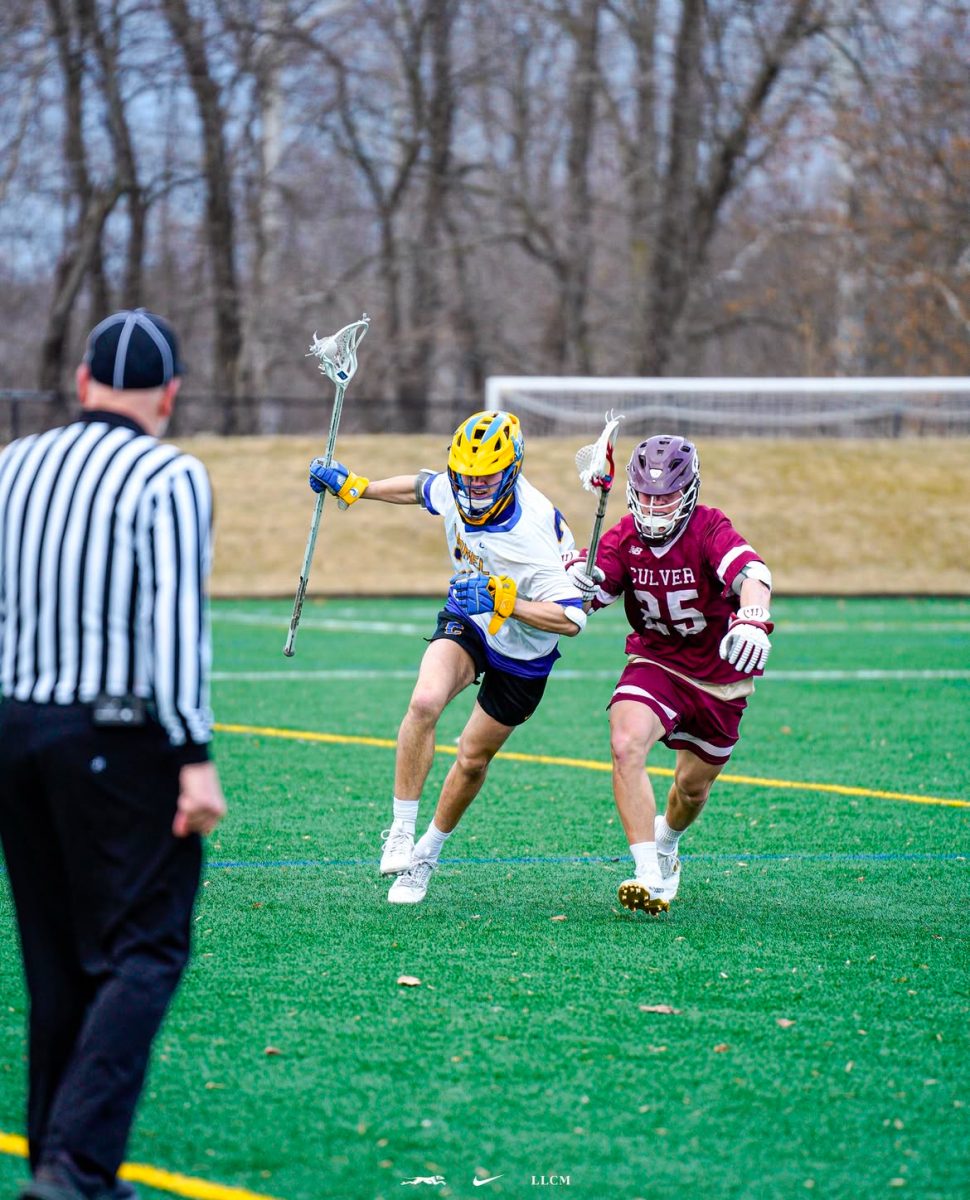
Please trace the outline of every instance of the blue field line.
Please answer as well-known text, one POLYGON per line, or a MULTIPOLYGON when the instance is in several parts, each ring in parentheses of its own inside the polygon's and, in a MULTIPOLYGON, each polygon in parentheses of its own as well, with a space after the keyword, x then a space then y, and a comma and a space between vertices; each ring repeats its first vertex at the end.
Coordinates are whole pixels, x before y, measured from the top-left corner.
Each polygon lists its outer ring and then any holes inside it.
MULTIPOLYGON (((968 855, 953 853, 937 854, 921 852, 794 852, 786 853, 723 854, 705 853, 679 855, 686 862, 723 862, 734 863, 799 861, 842 862, 967 862, 968 855)), ((513 856, 497 858, 472 857, 464 858, 444 858, 440 860, 442 866, 513 865, 599 865, 624 861, 629 856, 585 856, 553 855, 549 856, 513 856)), ((380 861, 376 857, 364 859, 214 860, 207 863, 208 868, 215 870, 238 869, 281 869, 373 867, 380 861)))
MULTIPOLYGON (((884 852, 810 852, 732 854, 716 853, 682 854, 678 856, 685 862, 732 862, 739 865, 754 862, 814 861, 827 862, 966 862, 970 857, 968 853, 884 852)), ((249 869, 285 869, 375 867, 380 860, 375 857, 364 859, 209 860, 205 865, 209 870, 249 869)), ((513 856, 497 858, 472 857, 466 858, 444 858, 439 861, 442 866, 516 865, 594 865, 623 862, 629 855, 601 856, 561 856, 513 856)), ((0 864, 0 876, 8 872, 0 864)))

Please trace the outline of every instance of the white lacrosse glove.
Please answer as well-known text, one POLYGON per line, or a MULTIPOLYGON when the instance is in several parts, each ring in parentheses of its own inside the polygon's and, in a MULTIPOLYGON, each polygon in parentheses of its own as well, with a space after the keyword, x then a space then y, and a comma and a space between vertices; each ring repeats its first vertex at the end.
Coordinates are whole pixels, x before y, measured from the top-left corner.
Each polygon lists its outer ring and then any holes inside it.
POLYGON ((770 619, 769 610, 761 606, 749 606, 740 608, 737 614, 731 617, 728 631, 719 645, 720 657, 728 662, 741 672, 749 674, 763 671, 771 648, 769 636, 774 627, 770 619))
POLYGON ((597 565, 588 570, 587 556, 585 550, 577 555, 564 555, 564 565, 567 576, 573 585, 580 593, 585 603, 592 601, 599 586, 605 579, 605 573, 597 565))

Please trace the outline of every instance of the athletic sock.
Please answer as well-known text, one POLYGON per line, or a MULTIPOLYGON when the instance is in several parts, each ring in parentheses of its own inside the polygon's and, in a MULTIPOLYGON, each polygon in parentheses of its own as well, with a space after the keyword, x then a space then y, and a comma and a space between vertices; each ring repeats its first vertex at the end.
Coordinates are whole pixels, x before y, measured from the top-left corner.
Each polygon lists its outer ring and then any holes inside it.
POLYGON ((630 850, 635 866, 635 875, 638 879, 641 875, 659 872, 659 867, 657 859, 657 847, 654 841, 634 843, 630 845, 630 850))
POLYGON ((451 836, 451 832, 442 832, 432 821, 427 830, 414 846, 412 861, 420 859, 437 863, 442 849, 447 839, 451 836))
POLYGON ((406 801, 393 797, 393 818, 402 822, 409 833, 414 834, 420 801, 406 801))
POLYGON ((657 851, 665 855, 672 855, 676 853, 681 835, 683 831, 673 830, 666 821, 665 815, 660 815, 657 820, 655 828, 657 851))

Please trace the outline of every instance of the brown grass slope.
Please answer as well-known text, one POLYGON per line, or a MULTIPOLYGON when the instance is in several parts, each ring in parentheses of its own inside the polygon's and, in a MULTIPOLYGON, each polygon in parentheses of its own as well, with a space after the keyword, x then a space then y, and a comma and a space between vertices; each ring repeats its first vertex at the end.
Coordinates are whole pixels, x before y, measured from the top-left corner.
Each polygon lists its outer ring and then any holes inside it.
MULTIPOLYGON (((773 440, 709 439, 699 441, 703 503, 723 509, 772 567, 777 593, 860 594, 970 594, 970 440, 773 440)), ((219 596, 291 596, 297 581, 314 500, 306 484, 308 461, 326 447, 323 435, 317 442, 306 438, 186 439, 181 444, 207 463, 216 495, 216 555, 212 592, 219 596)), ((439 521, 418 508, 362 502, 344 513, 330 500, 325 506, 309 587, 310 595, 432 595, 441 593, 451 572, 439 521)), ((594 497, 581 490, 573 460, 581 439, 527 439, 525 474, 562 509, 581 545, 587 541, 595 509, 594 497)), ((371 478, 444 466, 447 439, 427 436, 350 436, 338 439, 338 457, 371 478)), ((623 473, 610 499, 607 525, 625 513, 623 473)), ((618 444, 618 463, 625 464, 635 443, 628 437, 618 444)))

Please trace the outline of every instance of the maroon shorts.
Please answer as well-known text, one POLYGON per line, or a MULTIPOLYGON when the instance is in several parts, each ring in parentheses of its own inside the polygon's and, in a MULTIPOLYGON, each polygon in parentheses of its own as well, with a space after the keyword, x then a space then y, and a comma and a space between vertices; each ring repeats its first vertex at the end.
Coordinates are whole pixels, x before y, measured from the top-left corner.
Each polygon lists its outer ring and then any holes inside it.
POLYGON ((610 703, 620 700, 639 702, 648 706, 658 717, 665 729, 664 743, 673 750, 685 749, 711 765, 723 765, 727 762, 738 739, 741 718, 746 705, 746 697, 729 700, 721 700, 651 664, 636 662, 627 665, 616 686, 610 703))

